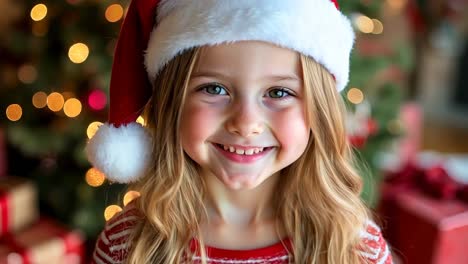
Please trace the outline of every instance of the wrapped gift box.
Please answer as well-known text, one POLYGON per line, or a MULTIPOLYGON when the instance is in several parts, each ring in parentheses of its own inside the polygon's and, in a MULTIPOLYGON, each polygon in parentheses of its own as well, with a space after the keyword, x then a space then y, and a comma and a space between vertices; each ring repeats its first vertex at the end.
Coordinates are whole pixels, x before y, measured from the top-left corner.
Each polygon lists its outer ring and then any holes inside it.
POLYGON ((77 231, 70 230, 49 219, 42 219, 30 227, 14 235, 5 236, 1 239, 0 246, 0 264, 79 264, 84 263, 84 242, 82 234, 77 231))
POLYGON ((419 190, 400 185, 395 185, 384 183, 382 191, 382 198, 379 209, 384 225, 383 231, 394 252, 401 255, 402 263, 415 264, 419 263, 432 264, 468 264, 468 203, 461 200, 453 199, 447 200, 434 198, 419 190))
POLYGON ((37 220, 38 216, 37 199, 37 191, 35 185, 28 180, 16 177, 2 177, 0 180, 0 237, 7 233, 15 232, 30 225, 32 223, 37 220))

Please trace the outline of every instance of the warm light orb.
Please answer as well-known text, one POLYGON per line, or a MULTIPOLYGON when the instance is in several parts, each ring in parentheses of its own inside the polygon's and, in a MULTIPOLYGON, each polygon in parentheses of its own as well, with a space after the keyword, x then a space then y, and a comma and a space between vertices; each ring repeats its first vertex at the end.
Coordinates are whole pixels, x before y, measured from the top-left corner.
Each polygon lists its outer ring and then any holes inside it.
POLYGON ((39 21, 45 18, 47 14, 47 9, 46 5, 42 4, 36 4, 31 10, 30 15, 33 21, 39 21))
POLYGON ((106 9, 105 14, 105 18, 110 22, 116 22, 120 20, 123 17, 124 11, 122 6, 118 4, 112 4, 106 9))
POLYGON ((40 109, 46 107, 47 103, 47 94, 44 92, 38 92, 34 94, 32 98, 32 102, 33 106, 40 109))
POLYGON ((70 47, 68 54, 69 58, 72 62, 77 64, 82 63, 88 58, 89 54, 89 49, 87 45, 83 43, 76 43, 70 47))
POLYGON ((6 110, 6 114, 7 118, 11 121, 17 121, 21 119, 22 115, 22 108, 20 105, 16 104, 12 104, 8 106, 6 110))
POLYGON ((355 22, 357 27, 361 32, 366 33, 371 33, 374 29, 374 25, 373 20, 368 17, 363 15, 359 15, 361 16, 357 17, 356 22, 355 22))
POLYGON ((37 78, 37 71, 35 67, 29 64, 25 64, 18 69, 18 78, 22 83, 29 84, 33 83, 37 78))
POLYGON ((122 208, 116 205, 111 205, 107 207, 104 212, 104 217, 106 221, 110 220, 114 215, 122 211, 122 208))
POLYGON ((105 175, 100 171, 95 168, 91 168, 86 172, 85 179, 87 183, 87 184, 93 187, 98 187, 102 185, 105 181, 105 175))
POLYGON ((136 121, 138 123, 144 126, 145 125, 145 121, 143 117, 141 116, 139 116, 136 121))
POLYGON ((90 140, 95 134, 99 128, 99 127, 104 123, 96 121, 94 122, 93 122, 88 126, 87 131, 87 135, 90 140))
POLYGON ((382 34, 384 29, 382 22, 377 19, 372 19, 373 23, 373 29, 372 33, 375 34, 382 34))
POLYGON ((50 110, 56 112, 60 111, 63 107, 64 103, 64 99, 63 97, 60 93, 54 92, 47 97, 47 105, 50 110))
POLYGON ((78 99, 74 98, 71 98, 66 101, 64 105, 64 111, 65 115, 71 118, 78 116, 81 112, 82 108, 82 104, 81 103, 78 99))
POLYGON ((356 104, 361 104, 364 99, 364 95, 362 91, 360 89, 356 88, 352 88, 348 91, 347 96, 347 98, 351 103, 356 104))
POLYGON ((123 200, 124 206, 125 206, 135 199, 136 198, 140 197, 140 193, 136 191, 128 191, 124 196, 123 200))

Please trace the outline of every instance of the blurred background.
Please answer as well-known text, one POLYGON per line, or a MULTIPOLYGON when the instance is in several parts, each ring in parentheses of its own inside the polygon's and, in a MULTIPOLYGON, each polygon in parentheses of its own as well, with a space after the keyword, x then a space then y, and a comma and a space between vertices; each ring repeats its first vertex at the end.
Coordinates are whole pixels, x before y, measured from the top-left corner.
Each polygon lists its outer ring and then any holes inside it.
MULTIPOLYGON (((357 37, 351 60, 351 78, 348 88, 341 94, 349 107, 348 116, 349 138, 360 161, 357 165, 365 181, 363 197, 375 213, 398 263, 468 263, 468 254, 462 246, 468 244, 468 81, 468 0, 340 0, 341 9, 352 21, 357 37)), ((129 1, 89 0, 36 1, 16 0, 0 0, 0 145, 0 263, 84 263, 89 258, 96 238, 106 221, 139 194, 131 191, 126 192, 125 186, 107 182, 104 174, 89 166, 83 151, 86 142, 107 118, 109 80, 114 47, 129 1)))

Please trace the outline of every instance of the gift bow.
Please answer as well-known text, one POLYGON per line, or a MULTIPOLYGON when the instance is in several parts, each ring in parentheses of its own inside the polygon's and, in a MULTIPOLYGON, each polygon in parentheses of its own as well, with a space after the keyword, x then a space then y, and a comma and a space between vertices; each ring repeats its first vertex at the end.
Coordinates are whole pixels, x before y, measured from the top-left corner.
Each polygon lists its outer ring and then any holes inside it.
POLYGON ((419 189, 425 193, 435 198, 446 200, 454 199, 458 199, 468 203, 468 184, 461 183, 454 180, 443 166, 439 165, 430 166, 424 168, 413 163, 408 163, 396 172, 389 172, 386 177, 386 181, 387 181, 402 188, 415 189, 419 189))

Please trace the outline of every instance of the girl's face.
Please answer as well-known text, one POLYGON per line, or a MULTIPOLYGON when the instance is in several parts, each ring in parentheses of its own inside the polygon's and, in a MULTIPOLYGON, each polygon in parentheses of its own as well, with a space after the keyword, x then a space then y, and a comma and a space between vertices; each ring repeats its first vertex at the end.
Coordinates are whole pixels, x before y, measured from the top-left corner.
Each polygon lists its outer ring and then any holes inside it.
POLYGON ((247 41, 202 48, 188 85, 186 98, 182 111, 180 129, 183 150, 202 167, 203 176, 214 176, 230 189, 252 189, 298 159, 303 153, 309 140, 310 128, 306 121, 304 103, 304 91, 299 53, 262 42, 247 41))

